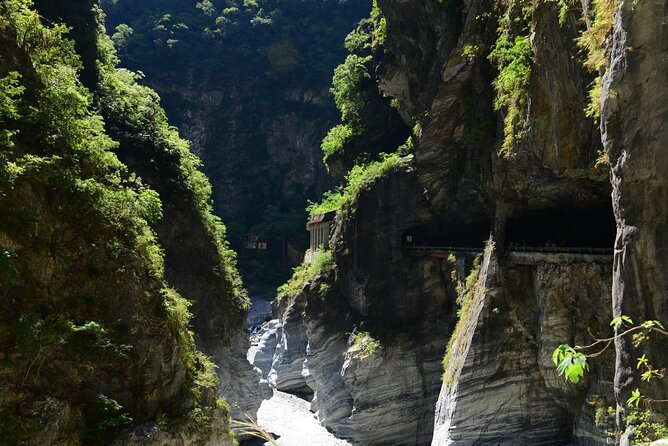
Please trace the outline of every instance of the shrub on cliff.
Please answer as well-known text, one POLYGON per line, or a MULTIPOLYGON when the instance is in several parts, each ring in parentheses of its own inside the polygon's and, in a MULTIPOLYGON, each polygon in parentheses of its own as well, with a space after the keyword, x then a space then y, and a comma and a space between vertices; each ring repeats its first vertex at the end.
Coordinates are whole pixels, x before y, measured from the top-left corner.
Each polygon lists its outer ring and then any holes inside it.
MULTIPOLYGON (((283 298, 294 299, 301 290, 305 283, 313 281, 316 277, 328 275, 335 270, 335 265, 331 251, 320 250, 314 253, 313 260, 310 264, 303 264, 293 269, 293 275, 288 282, 278 287, 276 301, 280 302, 283 298)), ((319 289, 318 292, 322 292, 327 291, 324 289, 319 289)))
POLYGON ((381 154, 381 160, 358 164, 351 169, 346 177, 346 185, 338 190, 327 192, 323 195, 323 200, 319 203, 315 203, 311 202, 307 208, 310 217, 335 210, 346 213, 350 208, 360 192, 371 187, 375 181, 391 172, 397 171, 403 166, 410 161, 410 157, 403 157, 399 152, 391 154, 381 154))

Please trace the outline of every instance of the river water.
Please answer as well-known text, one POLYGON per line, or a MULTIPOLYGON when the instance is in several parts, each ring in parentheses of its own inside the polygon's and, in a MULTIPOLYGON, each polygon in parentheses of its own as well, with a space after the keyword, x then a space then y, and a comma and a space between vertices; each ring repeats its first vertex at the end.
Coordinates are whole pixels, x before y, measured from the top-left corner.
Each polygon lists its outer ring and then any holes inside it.
MULTIPOLYGON (((336 438, 317 422, 316 415, 310 411, 310 402, 295 395, 275 390, 272 398, 263 402, 258 412, 258 424, 274 436, 279 446, 350 446, 349 442, 336 438)), ((259 337, 258 328, 264 322, 272 318, 270 299, 263 296, 251 296, 252 307, 250 311, 248 324, 250 332, 255 332, 252 337, 253 345, 250 350, 257 349, 257 341, 259 337)), ((241 442, 241 446, 272 446, 269 442, 258 439, 254 439, 241 442)))

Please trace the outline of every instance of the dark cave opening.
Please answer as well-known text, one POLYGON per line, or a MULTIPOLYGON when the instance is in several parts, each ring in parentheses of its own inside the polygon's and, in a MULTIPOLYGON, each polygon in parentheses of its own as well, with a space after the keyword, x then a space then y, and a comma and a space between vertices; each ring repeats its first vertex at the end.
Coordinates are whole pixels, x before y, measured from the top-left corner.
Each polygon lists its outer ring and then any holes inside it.
POLYGON ((509 247, 516 246, 547 247, 576 247, 611 248, 614 244, 616 232, 616 224, 611 207, 601 207, 590 208, 554 208, 528 211, 516 217, 508 219, 506 225, 506 243, 509 247))
POLYGON ((489 238, 491 225, 489 221, 480 221, 465 224, 444 226, 443 230, 428 226, 416 226, 408 228, 402 235, 402 242, 403 246, 427 247, 462 247, 481 248, 489 238))

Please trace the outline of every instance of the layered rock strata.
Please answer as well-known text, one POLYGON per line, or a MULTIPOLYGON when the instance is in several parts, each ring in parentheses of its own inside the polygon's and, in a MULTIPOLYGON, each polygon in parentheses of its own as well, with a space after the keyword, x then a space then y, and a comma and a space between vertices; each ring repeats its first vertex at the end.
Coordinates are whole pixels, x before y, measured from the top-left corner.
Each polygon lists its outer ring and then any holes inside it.
POLYGON ((611 378, 614 374, 611 349, 602 359, 602 365, 592 369, 587 379, 579 386, 570 385, 557 375, 550 356, 555 347, 573 336, 576 344, 588 343, 588 331, 604 336, 608 328, 611 287, 610 281, 611 263, 576 262, 556 264, 514 265, 500 258, 490 248, 475 277, 463 308, 458 326, 447 353, 442 387, 436 411, 436 425, 432 445, 467 444, 604 444, 606 433, 603 427, 597 428, 592 421, 602 398, 612 403, 611 378), (597 406, 590 406, 584 401, 597 401, 597 406))

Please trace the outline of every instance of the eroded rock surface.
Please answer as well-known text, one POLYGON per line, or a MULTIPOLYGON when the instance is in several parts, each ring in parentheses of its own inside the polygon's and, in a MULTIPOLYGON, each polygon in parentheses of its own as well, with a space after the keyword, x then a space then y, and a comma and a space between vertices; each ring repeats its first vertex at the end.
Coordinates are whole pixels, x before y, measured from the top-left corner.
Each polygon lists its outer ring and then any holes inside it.
MULTIPOLYGON (((657 319, 666 322, 668 318, 667 279, 662 272, 668 264, 665 248, 668 244, 668 210, 664 204, 668 185, 668 155, 665 148, 668 143, 668 90, 666 86, 668 39, 666 3, 659 0, 651 0, 638 5, 625 1, 620 2, 614 21, 609 68, 604 79, 604 97, 602 109, 602 137, 611 164, 613 191, 612 195, 617 227, 613 281, 613 306, 615 315, 628 315, 636 321, 657 319)), ((639 381, 634 359, 643 353, 634 349, 628 338, 616 341, 617 367, 615 378, 615 391, 619 401, 625 401, 633 389, 638 388, 658 399, 668 399, 668 385, 653 385, 646 388, 639 381)), ((668 361, 668 344, 665 338, 656 337, 644 351, 657 364, 664 366, 668 361)), ((656 407, 661 411, 665 411, 665 407, 656 407)))
MULTIPOLYGON (((411 194, 418 194, 419 187, 409 157, 398 170, 381 180, 373 190, 361 195, 353 215, 337 222, 333 244, 339 268, 337 272, 317 277, 305 286, 289 305, 282 318, 284 333, 292 334, 297 333, 309 342, 306 351, 292 356, 297 361, 282 361, 282 365, 291 365, 284 376, 305 379, 315 394, 310 408, 317 413, 319 421, 336 435, 361 445, 385 445, 426 444, 430 442, 433 423, 433 409, 439 389, 440 363, 453 315, 454 303, 447 298, 449 267, 441 260, 423 262, 403 256, 401 241, 405 227, 430 223, 431 215, 422 201, 414 201, 411 194), (364 344, 355 345, 356 332, 369 335, 363 342, 378 342, 368 353, 364 344)), ((286 353, 278 348, 276 358, 286 353)))
POLYGON ((595 368, 584 383, 577 387, 569 384, 555 373, 550 354, 561 343, 575 334, 575 344, 585 344, 588 338, 587 329, 604 336, 607 332, 611 291, 609 279, 612 264, 587 263, 516 265, 496 258, 496 254, 489 250, 481 266, 469 296, 470 302, 462 314, 458 329, 449 349, 443 384, 436 412, 436 426, 432 445, 439 446, 454 444, 605 444, 605 430, 596 428, 592 422, 594 409, 587 401, 606 399, 609 404, 613 400, 610 383, 613 372, 612 351, 608 351, 604 367, 595 368))
POLYGON ((308 341, 305 327, 303 323, 303 316, 304 308, 302 299, 296 299, 290 302, 283 301, 279 307, 280 325, 278 329, 274 356, 268 376, 268 380, 271 386, 279 391, 311 394, 312 390, 308 385, 304 376, 303 371, 308 341))

